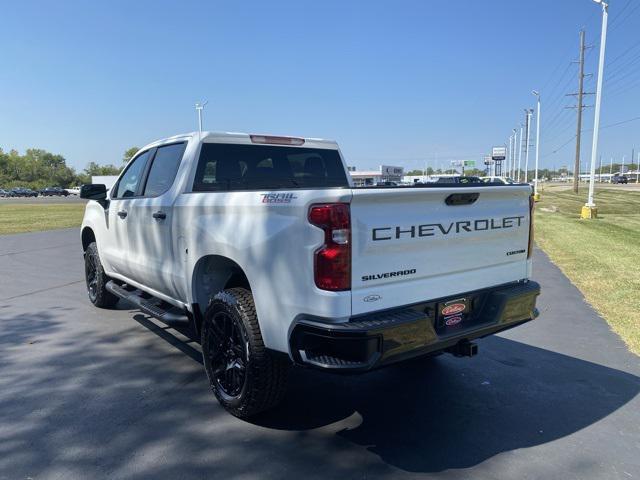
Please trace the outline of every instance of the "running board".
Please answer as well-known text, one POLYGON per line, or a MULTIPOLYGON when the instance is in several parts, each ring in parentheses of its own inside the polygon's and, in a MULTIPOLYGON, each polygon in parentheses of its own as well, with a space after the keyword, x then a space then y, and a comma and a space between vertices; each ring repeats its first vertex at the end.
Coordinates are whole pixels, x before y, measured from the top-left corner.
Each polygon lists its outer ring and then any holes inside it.
POLYGON ((171 306, 167 309, 161 307, 152 303, 146 299, 142 297, 143 293, 139 290, 128 290, 117 284, 111 280, 106 283, 105 288, 114 295, 133 304, 143 312, 153 317, 170 326, 189 326, 191 319, 177 307, 171 306))

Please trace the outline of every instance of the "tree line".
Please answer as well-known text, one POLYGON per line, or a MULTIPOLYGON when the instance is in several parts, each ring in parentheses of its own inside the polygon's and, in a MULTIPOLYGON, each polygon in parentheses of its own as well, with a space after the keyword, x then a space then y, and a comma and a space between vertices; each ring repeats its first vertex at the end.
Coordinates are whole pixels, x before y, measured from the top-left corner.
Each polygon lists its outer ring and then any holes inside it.
POLYGON ((95 162, 90 162, 85 169, 79 172, 67 164, 64 156, 52 153, 42 149, 28 149, 21 155, 17 150, 3 151, 0 147, 0 188, 6 189, 16 187, 22 187, 34 189, 39 189, 51 186, 57 186, 65 188, 91 183, 91 177, 99 175, 117 175, 137 151, 138 147, 131 147, 124 152, 121 165, 101 165, 95 162))
MULTIPOLYGON (((541 168, 538 172, 538 178, 546 180, 550 180, 554 178, 565 176, 573 176, 573 171, 566 168, 555 169, 541 168)), ((622 167, 622 163, 615 163, 611 164, 604 164, 600 167, 596 168, 596 175, 613 173, 614 174, 621 171, 622 167)), ((439 169, 435 170, 430 167, 427 170, 427 175, 450 174, 454 174, 459 173, 459 170, 450 169, 444 170, 439 169)), ((465 175, 472 176, 488 176, 487 170, 482 170, 474 168, 465 168, 465 175)), ((420 176, 424 174, 424 170, 419 170, 415 169, 407 172, 405 175, 410 175, 420 176)), ((630 164, 628 163, 624 165, 627 171, 634 171, 640 166, 637 164, 630 164)), ((533 179, 535 175, 535 170, 530 169, 527 174, 528 179, 533 179)), ((524 170, 521 170, 521 178, 524 178, 524 170)), ((584 170, 580 173, 583 175, 589 172, 584 170)))

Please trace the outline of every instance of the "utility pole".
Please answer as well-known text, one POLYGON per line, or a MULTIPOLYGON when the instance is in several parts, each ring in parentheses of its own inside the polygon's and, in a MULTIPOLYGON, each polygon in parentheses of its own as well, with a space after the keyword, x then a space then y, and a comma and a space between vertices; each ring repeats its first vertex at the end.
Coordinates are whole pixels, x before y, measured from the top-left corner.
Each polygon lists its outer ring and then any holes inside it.
POLYGON ((577 103, 577 119, 576 142, 575 159, 574 166, 573 189, 574 193, 578 193, 578 186, 579 176, 574 172, 579 172, 580 168, 581 133, 582 125, 583 97, 584 72, 585 44, 585 34, 584 30, 580 30, 580 37, 579 68, 578 82, 577 103))
POLYGON ((531 117, 533 110, 531 109, 525 109, 525 120, 526 130, 525 153, 525 161, 524 182, 528 184, 528 171, 529 155, 530 135, 531 121, 531 117))

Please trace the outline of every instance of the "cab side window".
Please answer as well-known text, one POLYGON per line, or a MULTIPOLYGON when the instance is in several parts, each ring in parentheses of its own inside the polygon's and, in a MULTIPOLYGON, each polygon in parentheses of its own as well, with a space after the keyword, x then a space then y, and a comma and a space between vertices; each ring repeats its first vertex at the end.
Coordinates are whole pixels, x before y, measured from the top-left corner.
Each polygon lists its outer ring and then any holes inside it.
POLYGON ((149 157, 149 151, 146 151, 130 161, 130 162, 115 188, 115 192, 111 197, 120 199, 133 197, 137 195, 137 190, 143 175, 146 163, 149 157))

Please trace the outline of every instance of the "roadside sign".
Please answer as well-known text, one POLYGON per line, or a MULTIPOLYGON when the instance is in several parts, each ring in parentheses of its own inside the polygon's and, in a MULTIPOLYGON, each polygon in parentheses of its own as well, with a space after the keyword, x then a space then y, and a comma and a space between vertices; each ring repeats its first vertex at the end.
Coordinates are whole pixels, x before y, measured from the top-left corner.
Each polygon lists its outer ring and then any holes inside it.
POLYGON ((403 167, 392 166, 382 165, 380 168, 382 174, 393 175, 397 175, 401 176, 403 173, 403 167))
POLYGON ((485 156, 484 159, 484 164, 487 165, 492 165, 494 162, 494 158, 493 160, 492 156, 485 156))
POLYGON ((506 159, 507 150, 506 147, 502 146, 497 146, 499 147, 493 147, 492 149, 492 153, 491 157, 492 159, 497 161, 501 161, 506 159))
POLYGON ((474 160, 465 160, 464 162, 464 166, 467 167, 475 167, 476 164, 474 160))

